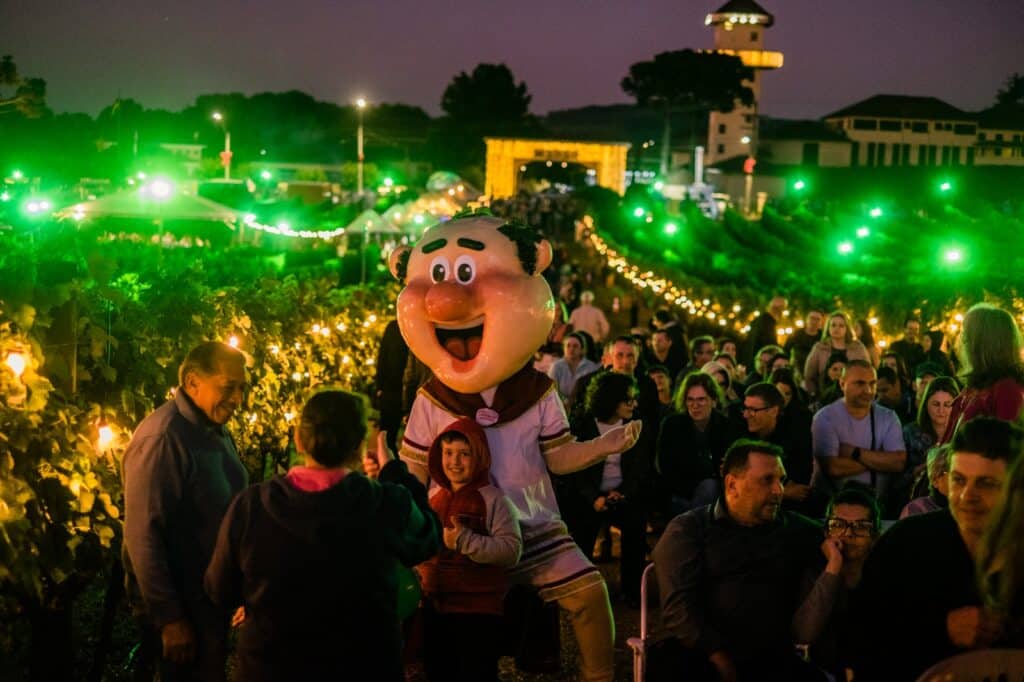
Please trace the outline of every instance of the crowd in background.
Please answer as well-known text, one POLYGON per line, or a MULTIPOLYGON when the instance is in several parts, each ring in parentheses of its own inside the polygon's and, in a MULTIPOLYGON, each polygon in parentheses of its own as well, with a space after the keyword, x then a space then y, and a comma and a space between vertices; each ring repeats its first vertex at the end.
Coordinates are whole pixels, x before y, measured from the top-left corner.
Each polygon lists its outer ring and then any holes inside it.
MULTIPOLYGON (((555 321, 534 365, 550 377, 577 440, 584 443, 636 422, 629 447, 582 471, 550 476, 563 523, 588 560, 611 556, 610 528, 620 537, 615 609, 639 608, 645 567, 653 561, 666 637, 650 649, 649 679, 730 680, 913 679, 932 664, 957 653, 1003 646, 1024 648, 1024 609, 1020 595, 1024 432, 1017 426, 1024 398, 1021 331, 1010 313, 982 303, 968 310, 955 348, 908 316, 902 338, 881 352, 866 321, 852 321, 841 311, 810 310, 802 326, 779 345, 777 332, 787 301, 775 296, 744 339, 693 334, 668 309, 654 310, 647 326, 616 335, 614 310, 602 310, 593 292, 601 285, 601 272, 581 270, 558 242, 550 280, 556 300, 555 321)), ((145 637, 141 660, 160 669, 161 679, 223 679, 228 646, 226 613, 242 626, 235 657, 239 679, 339 679, 363 669, 375 679, 404 679, 403 661, 418 660, 431 680, 496 680, 498 656, 516 649, 529 617, 508 630, 508 608, 530 603, 529 593, 509 598, 505 572, 528 560, 513 505, 491 479, 488 439, 474 419, 449 424, 427 447, 431 494, 393 453, 414 393, 431 374, 406 348, 394 321, 382 338, 373 410, 364 395, 322 390, 303 406, 294 435, 298 462, 282 476, 249 487, 226 425, 242 401, 245 385, 244 357, 231 347, 211 341, 192 350, 180 368, 180 390, 141 424, 125 455, 125 555, 129 586, 145 637)), ((495 207, 570 240, 574 226, 571 198, 519 197, 495 207)))

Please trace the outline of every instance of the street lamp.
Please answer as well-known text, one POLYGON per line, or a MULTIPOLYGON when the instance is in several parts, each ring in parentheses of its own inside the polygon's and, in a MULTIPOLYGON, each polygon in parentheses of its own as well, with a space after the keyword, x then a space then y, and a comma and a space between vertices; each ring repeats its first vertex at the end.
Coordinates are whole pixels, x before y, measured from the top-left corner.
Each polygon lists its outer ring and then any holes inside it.
POLYGON ((358 97, 355 102, 357 110, 358 121, 357 134, 357 194, 361 197, 363 192, 364 178, 364 163, 363 120, 363 112, 367 104, 366 98, 358 97))
POLYGON ((226 127, 223 114, 216 111, 212 115, 212 119, 220 125, 224 131, 224 149, 220 155, 222 163, 224 167, 224 180, 230 180, 230 163, 232 155, 230 144, 230 132, 226 127))

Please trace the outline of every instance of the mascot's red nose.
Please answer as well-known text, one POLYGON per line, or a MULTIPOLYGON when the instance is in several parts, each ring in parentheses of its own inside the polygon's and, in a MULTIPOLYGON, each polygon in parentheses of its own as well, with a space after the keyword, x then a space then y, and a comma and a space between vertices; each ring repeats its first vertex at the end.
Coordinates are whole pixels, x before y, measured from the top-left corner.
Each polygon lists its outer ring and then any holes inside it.
POLYGON ((425 306, 429 318, 437 322, 450 322, 454 323, 467 321, 473 312, 473 298, 467 286, 445 281, 434 284, 430 287, 425 297, 425 306))

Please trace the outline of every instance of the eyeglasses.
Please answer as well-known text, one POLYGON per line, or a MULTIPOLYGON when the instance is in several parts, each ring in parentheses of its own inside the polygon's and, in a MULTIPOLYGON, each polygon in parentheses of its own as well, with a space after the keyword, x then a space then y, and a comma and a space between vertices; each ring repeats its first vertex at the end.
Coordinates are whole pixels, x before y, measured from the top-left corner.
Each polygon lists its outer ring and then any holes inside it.
POLYGON ((858 537, 863 537, 871 535, 875 530, 875 523, 869 520, 851 521, 834 517, 826 519, 826 526, 828 533, 832 534, 841 535, 846 534, 847 530, 851 536, 858 537))
POLYGON ((756 407, 745 405, 741 408, 743 413, 751 413, 755 414, 767 410, 772 409, 772 406, 760 407, 756 407))

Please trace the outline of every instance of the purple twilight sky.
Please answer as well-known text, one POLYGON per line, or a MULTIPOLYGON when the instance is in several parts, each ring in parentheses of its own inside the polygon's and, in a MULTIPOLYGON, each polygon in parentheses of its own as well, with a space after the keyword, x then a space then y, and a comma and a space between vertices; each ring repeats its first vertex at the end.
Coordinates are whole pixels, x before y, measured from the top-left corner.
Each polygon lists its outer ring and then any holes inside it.
MULTIPOLYGON (((13 54, 23 74, 47 79, 50 105, 57 111, 83 111, 93 115, 119 95, 139 99, 146 107, 181 108, 206 92, 303 90, 320 99, 344 103, 362 92, 373 101, 406 102, 438 114, 441 94, 452 76, 481 62, 505 62, 533 93, 533 113, 578 106, 630 101, 618 87, 630 64, 666 50, 711 47, 711 33, 702 20, 725 0, 477 0, 416 2, 405 0, 0 0, 0 52, 13 54)), ((761 110, 770 116, 815 118, 876 93, 932 95, 965 109, 983 108, 1012 71, 1024 72, 1024 0, 762 0, 777 21, 766 36, 766 48, 785 52, 785 68, 765 76, 761 110)))

